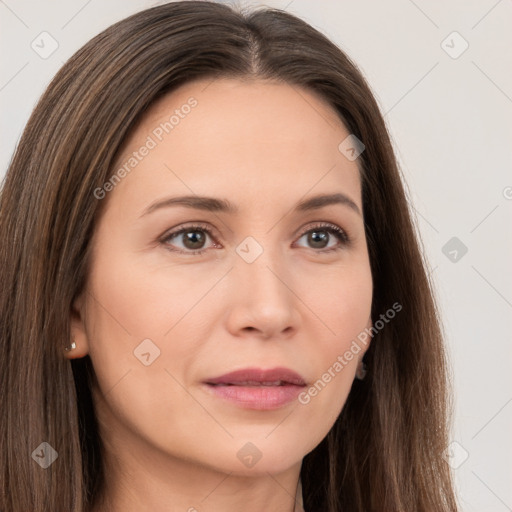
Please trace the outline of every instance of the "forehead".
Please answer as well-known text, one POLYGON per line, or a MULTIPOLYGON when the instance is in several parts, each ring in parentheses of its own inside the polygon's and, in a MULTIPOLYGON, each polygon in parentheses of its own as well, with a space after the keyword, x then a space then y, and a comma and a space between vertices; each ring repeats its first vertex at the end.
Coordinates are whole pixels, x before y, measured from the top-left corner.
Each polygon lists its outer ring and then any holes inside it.
POLYGON ((360 206, 360 183, 357 162, 348 160, 337 147, 350 135, 337 114, 324 100, 314 93, 294 85, 267 81, 243 81, 232 79, 210 80, 187 83, 154 103, 125 143, 115 168, 125 165, 130 158, 138 158, 133 172, 118 187, 133 197, 147 194, 160 195, 165 192, 182 192, 222 196, 249 193, 254 197, 266 194, 273 199, 277 196, 303 196, 310 190, 315 193, 341 190, 352 194, 354 201, 360 206), (145 147, 143 157, 132 155, 145 147))

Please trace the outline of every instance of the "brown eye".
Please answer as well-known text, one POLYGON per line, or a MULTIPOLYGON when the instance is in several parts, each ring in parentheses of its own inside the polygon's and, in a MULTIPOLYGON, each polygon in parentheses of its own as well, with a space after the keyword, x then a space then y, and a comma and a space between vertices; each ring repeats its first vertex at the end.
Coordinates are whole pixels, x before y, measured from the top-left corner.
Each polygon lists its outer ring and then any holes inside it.
POLYGON ((181 233, 184 237, 183 238, 183 242, 186 248, 194 250, 201 249, 205 242, 206 237, 203 231, 197 230, 188 230, 181 233))
POLYGON ((310 243, 313 248, 318 248, 320 249, 325 248, 329 241, 330 235, 326 230, 318 230, 308 232, 308 243, 310 243))
POLYGON ((334 250, 340 249, 350 243, 350 239, 344 230, 333 224, 321 224, 303 233, 299 240, 306 237, 306 241, 309 248, 316 249, 322 252, 328 252, 334 250))
POLYGON ((174 251, 189 254, 199 254, 205 252, 207 249, 207 242, 208 238, 213 238, 211 232, 206 228, 199 226, 188 226, 180 229, 165 236, 161 241, 169 248, 174 251))

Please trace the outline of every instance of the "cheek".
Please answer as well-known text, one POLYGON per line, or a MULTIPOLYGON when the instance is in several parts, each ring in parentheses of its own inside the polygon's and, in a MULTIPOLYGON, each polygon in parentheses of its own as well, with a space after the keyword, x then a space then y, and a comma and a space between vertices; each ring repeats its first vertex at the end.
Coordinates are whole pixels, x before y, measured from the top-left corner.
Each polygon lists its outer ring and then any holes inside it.
POLYGON ((96 256, 89 283, 90 293, 88 297, 87 326, 89 341, 89 352, 102 390, 105 394, 129 372, 131 377, 144 368, 143 362, 149 357, 141 355, 149 352, 151 361, 161 356, 160 332, 168 329, 172 311, 163 312, 158 310, 161 292, 149 273, 134 265, 133 254, 129 259, 128 252, 119 249, 123 246, 112 236, 109 241, 101 240, 101 249, 96 256))
POLYGON ((142 253, 136 253, 130 248, 122 249, 122 242, 113 235, 108 238, 103 237, 101 248, 95 259, 89 283, 91 293, 89 297, 88 316, 89 351, 102 392, 106 393, 129 373, 129 377, 117 389, 135 387, 139 396, 153 396, 177 385, 166 371, 170 371, 180 382, 197 355, 201 344, 207 337, 209 327, 206 318, 214 305, 207 295, 213 284, 226 272, 221 268, 212 269, 162 264, 162 257, 156 258, 156 262, 142 253))
POLYGON ((170 265, 166 270, 161 267, 155 268, 145 262, 141 256, 113 249, 108 251, 106 246, 101 258, 97 260, 91 282, 91 288, 99 306, 98 315, 105 324, 101 327, 119 334, 111 340, 119 344, 125 343, 128 337, 133 342, 147 338, 162 339, 186 314, 198 299, 199 294, 207 290, 208 281, 201 283, 201 277, 192 275, 170 265))
POLYGON ((315 314, 316 327, 311 329, 310 338, 315 340, 315 344, 310 353, 311 366, 316 369, 313 382, 299 397, 299 403, 310 411, 312 417, 320 418, 326 434, 341 411, 351 388, 359 360, 367 349, 370 341, 369 331, 373 289, 370 267, 366 263, 359 266, 355 265, 345 271, 338 271, 317 281, 315 287, 309 286, 305 301, 315 314))
MULTIPOLYGON (((200 417, 201 411, 197 403, 182 387, 187 371, 196 354, 194 336, 187 336, 186 328, 191 319, 186 314, 196 302, 201 283, 194 288, 186 285, 184 275, 171 268, 168 272, 154 271, 146 265, 137 264, 135 255, 124 256, 122 251, 107 250, 107 245, 100 258, 96 260, 90 283, 91 294, 87 314, 88 318, 89 352, 98 381, 100 394, 106 399, 107 409, 101 409, 103 401, 99 402, 99 415, 108 419, 109 425, 121 423, 145 438, 159 438, 168 443, 168 430, 200 435, 200 428, 191 421, 186 423, 186 429, 179 425, 189 417, 173 419, 172 411, 190 411, 190 418, 200 417)), ((208 281, 201 284, 207 289, 208 281)))
POLYGON ((323 325, 323 331, 325 335, 321 337, 323 341, 320 346, 322 352, 330 353, 334 350, 341 350, 366 327, 370 318, 373 292, 372 276, 368 261, 363 258, 361 262, 330 270, 329 272, 319 273, 306 280, 303 294, 307 303, 323 325))

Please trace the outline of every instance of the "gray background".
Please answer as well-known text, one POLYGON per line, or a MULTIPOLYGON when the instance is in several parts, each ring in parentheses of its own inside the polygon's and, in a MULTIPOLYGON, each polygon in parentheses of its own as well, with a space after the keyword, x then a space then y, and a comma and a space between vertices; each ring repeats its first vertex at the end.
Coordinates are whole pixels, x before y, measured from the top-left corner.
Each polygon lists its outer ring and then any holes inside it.
MULTIPOLYGON (((434 2, 405 0, 381 2, 277 0, 264 3, 297 14, 330 37, 355 60, 369 81, 387 121, 395 145, 441 309, 451 361, 455 391, 455 417, 451 444, 445 455, 454 471, 463 512, 512 512, 512 385, 511 381, 512 275, 510 268, 512 248, 510 228, 512 205, 511 145, 512 137, 512 3, 508 0, 434 2)), ((1 50, 0 85, 1 130, 0 179, 4 174, 14 149, 34 104, 59 67, 85 42, 112 23, 158 2, 139 0, 56 0, 52 1, 0 0, 0 36, 1 50), (53 44, 59 47, 49 56, 53 44)), ((241 2, 237 5, 264 5, 259 2, 241 2)))

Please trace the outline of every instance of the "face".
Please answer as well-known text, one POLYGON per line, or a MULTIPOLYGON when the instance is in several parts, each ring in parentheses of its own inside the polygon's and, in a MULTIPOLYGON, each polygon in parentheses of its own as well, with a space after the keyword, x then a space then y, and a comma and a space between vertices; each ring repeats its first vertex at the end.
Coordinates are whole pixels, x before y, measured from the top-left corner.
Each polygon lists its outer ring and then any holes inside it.
POLYGON ((92 241, 91 269, 86 289, 74 305, 71 328, 78 348, 67 357, 90 355, 98 381, 94 399, 105 442, 118 455, 129 452, 161 461, 166 459, 238 474, 275 473, 297 465, 325 437, 342 409, 354 379, 357 365, 368 345, 353 349, 357 336, 371 325, 372 281, 362 213, 361 185, 357 160, 350 160, 337 148, 350 134, 329 106, 311 92, 287 85, 261 81, 247 82, 226 79, 191 82, 157 101, 127 140, 113 170, 113 178, 96 194, 105 206, 92 241), (320 196, 332 196, 330 201, 307 201, 320 196))

